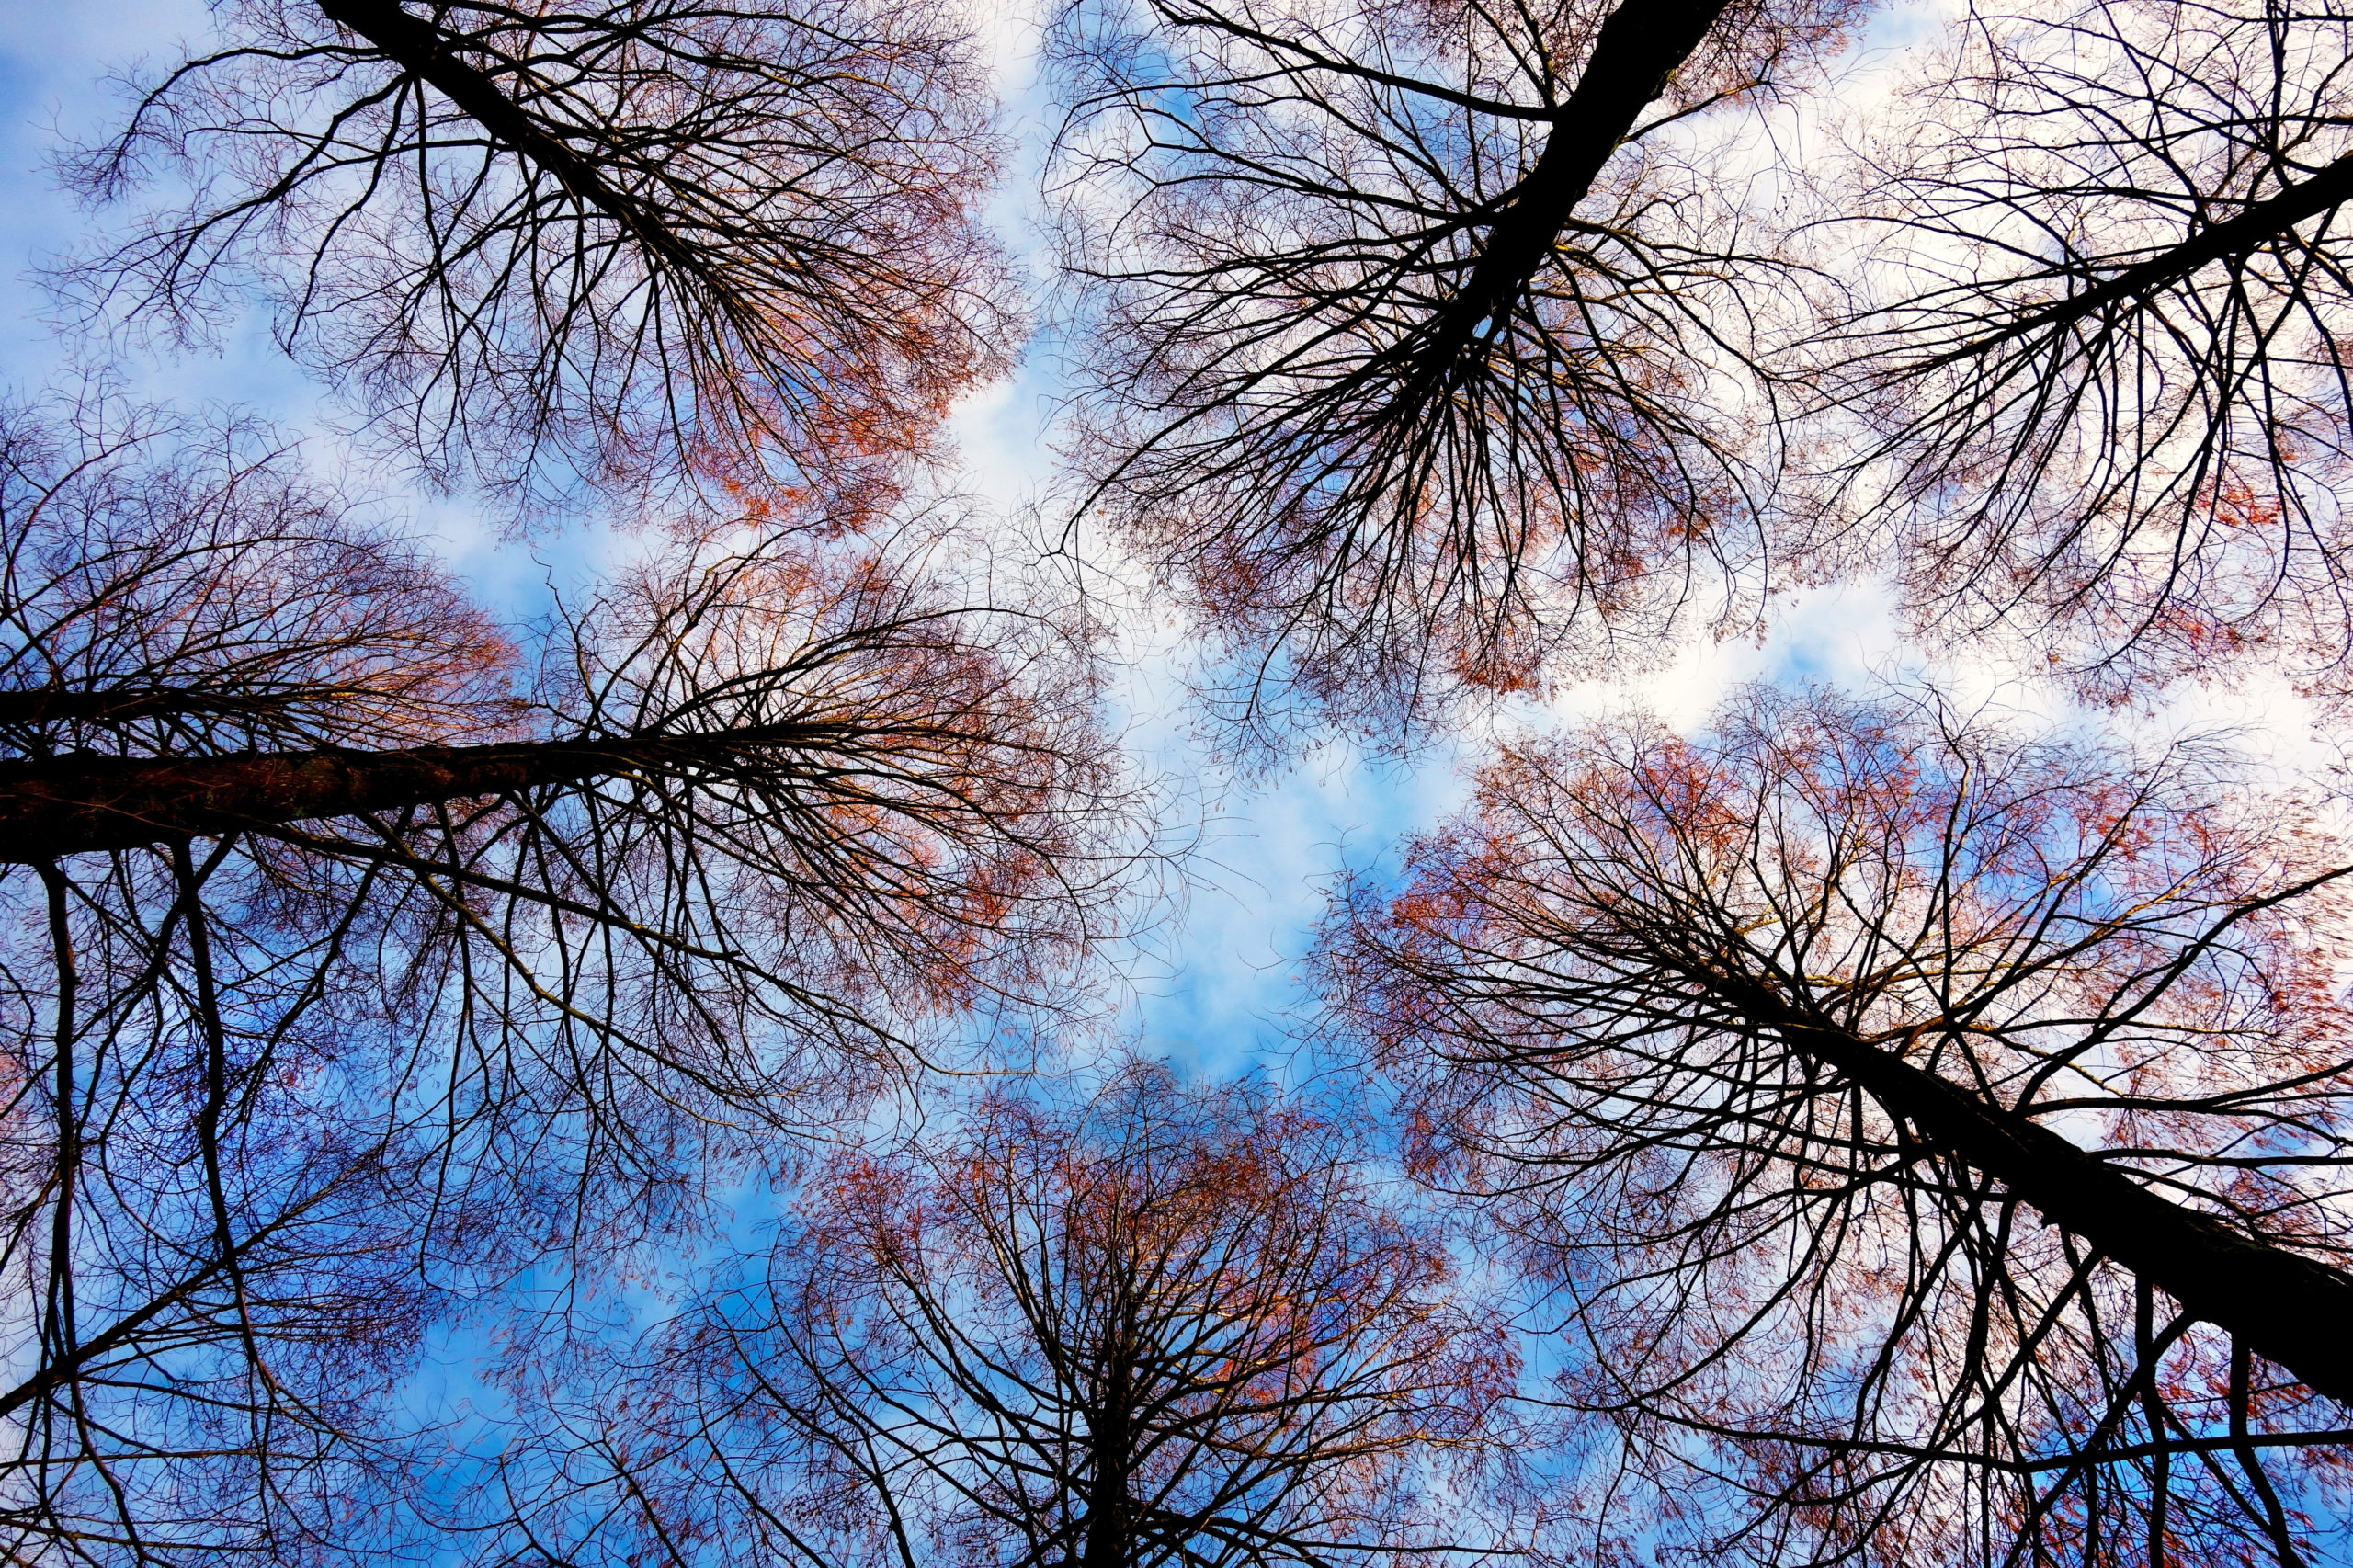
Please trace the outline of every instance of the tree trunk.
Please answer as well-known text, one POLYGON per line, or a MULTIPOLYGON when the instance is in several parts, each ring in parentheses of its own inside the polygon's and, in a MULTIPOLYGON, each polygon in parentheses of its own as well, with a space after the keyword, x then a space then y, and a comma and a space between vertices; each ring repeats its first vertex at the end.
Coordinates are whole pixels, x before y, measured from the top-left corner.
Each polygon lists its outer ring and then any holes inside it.
POLYGON ((615 187, 593 165, 534 122, 489 75, 457 56, 447 34, 403 10, 393 0, 318 0, 320 10, 332 20, 369 41, 390 62, 438 90, 497 141, 552 176, 574 198, 605 212, 647 247, 675 264, 699 272, 699 257, 664 222, 632 196, 615 187))
POLYGON ((145 686, 128 686, 98 688, 37 687, 0 691, 0 725, 73 722, 124 722, 143 719, 179 716, 229 717, 267 713, 301 699, 319 700, 357 695, 357 688, 313 686, 243 691, 145 686))
POLYGON ((675 772, 685 767, 718 765, 753 752, 836 748, 856 738, 844 727, 783 724, 693 734, 422 747, 381 751, 324 750, 188 758, 127 758, 83 756, 0 765, 0 863, 36 864, 63 855, 120 848, 294 822, 503 794, 628 771, 675 772))
POLYGON ((2009 324, 1927 361, 1929 368, 1951 364, 2045 329, 2070 325, 2114 303, 2143 296, 2182 278, 2211 262, 2248 254, 2264 243, 2291 232, 2298 223, 2353 201, 2353 153, 2325 166, 2309 179, 2289 185, 2278 194, 2245 208, 2234 217, 2201 229, 2184 242, 2126 268, 2092 288, 2037 310, 2009 324))
POLYGON ((1131 1513, 1129 1459, 1132 1440, 1130 1417, 1131 1379, 1125 1363, 1115 1360, 1107 1378, 1100 1405, 1089 1413, 1089 1468, 1082 1568, 1124 1568, 1130 1559, 1131 1513))
POLYGON ((1746 1020, 1851 1082, 1928 1144, 2002 1183, 2009 1194, 2171 1297, 2193 1316, 2221 1328, 2319 1392, 2353 1404, 2353 1277, 2167 1199, 2031 1119, 1980 1097, 1836 1026, 1804 1015, 1762 983, 1722 972, 1694 971, 1695 978, 1746 1020))
POLYGON ((1728 6, 1729 0, 1626 0, 1605 20, 1577 85, 1558 114, 1539 160, 1497 214, 1469 279, 1433 324, 1427 351, 1436 360, 1449 361, 1467 345, 1479 324, 1513 304, 1539 270, 1564 224, 1646 106, 1656 98, 1728 6))

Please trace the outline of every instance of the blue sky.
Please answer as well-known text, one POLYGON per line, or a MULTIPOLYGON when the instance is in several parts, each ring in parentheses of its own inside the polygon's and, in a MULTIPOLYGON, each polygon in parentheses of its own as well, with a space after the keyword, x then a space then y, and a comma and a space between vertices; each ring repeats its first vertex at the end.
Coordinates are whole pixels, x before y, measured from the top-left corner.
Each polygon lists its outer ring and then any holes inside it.
MULTIPOLYGON (((1304 1005, 1294 973, 1326 886, 1343 869, 1378 862, 1402 835, 1434 824, 1463 797, 1463 765, 1474 761, 1482 741, 1403 766, 1370 759, 1344 745, 1326 746, 1276 777, 1237 784, 1209 768, 1190 733, 1178 661, 1180 629, 1138 627, 1136 665, 1125 691, 1140 767, 1174 782, 1172 812, 1199 817, 1202 849, 1188 867, 1188 888, 1131 969, 1120 1035, 1195 1071, 1223 1074, 1282 1051, 1288 1020, 1304 1005)), ((117 103, 104 78, 142 58, 167 58, 176 41, 207 27, 200 0, 146 0, 102 7, 0 0, 0 378, 26 392, 74 373, 31 268, 78 237, 89 219, 57 189, 44 165, 60 134, 92 134, 117 103)), ((1505 715, 1499 729, 1553 723, 1640 700, 1682 729, 1698 727, 1728 687, 1756 679, 1857 682, 1915 668, 1878 589, 1868 585, 1795 597, 1780 606, 1763 642, 1692 642, 1640 680, 1578 687, 1550 708, 1505 715)), ((389 475, 357 471, 350 477, 433 539, 485 602, 510 614, 529 612, 550 582, 591 573, 614 542, 595 528, 514 543, 463 502, 424 497, 389 475)), ((1051 343, 1040 339, 1013 379, 974 394, 955 420, 963 470, 954 483, 1004 517, 1018 518, 1052 469, 1051 429, 1057 390, 1051 343)), ((318 430, 324 405, 319 392, 250 322, 232 328, 220 349, 124 362, 118 369, 139 393, 188 404, 238 404, 300 429, 318 430)), ((991 27, 1010 126, 1025 153, 995 209, 1006 244, 1045 280, 1032 230, 1035 152, 1051 113, 1029 70, 1034 28, 1006 10, 991 27)), ((2187 696, 2171 720, 2250 717, 2248 699, 2187 696)), ((1896 10, 1874 30, 1876 42, 1896 51, 1917 34, 1916 10, 1896 10)), ((324 430, 309 448, 314 463, 338 469, 355 460, 324 430)), ((1972 684, 1998 679, 1996 672, 1962 672, 1972 684)))
MULTIPOLYGON (((1128 966, 1110 1036, 1205 1076, 1286 1066, 1292 1026, 1310 1007, 1298 973, 1327 888, 1343 871, 1392 862, 1399 839, 1437 824, 1465 797, 1468 769, 1496 736, 1641 703, 1680 729, 1697 730, 1729 689, 1756 680, 1859 685, 1920 672, 1881 587, 1864 584, 1793 595, 1779 605, 1762 640, 1688 642, 1660 667, 1622 682, 1594 682, 1503 715, 1454 748, 1396 764, 1329 744, 1275 776, 1235 781, 1214 769, 1194 734, 1183 688, 1183 629, 1168 622, 1132 629, 1133 665, 1120 689, 1139 771, 1166 780, 1176 835, 1194 830, 1200 846, 1185 868, 1181 890, 1128 966)), ((31 269, 77 238, 88 219, 56 187, 45 166, 59 134, 97 132, 116 102, 103 79, 143 56, 168 58, 177 39, 205 30, 201 0, 144 0, 108 6, 0 0, 0 381, 27 393, 76 373, 31 269)), ((623 541, 592 526, 518 543, 466 503, 421 495, 392 475, 364 471, 324 426, 324 397, 253 323, 232 328, 219 350, 130 361, 116 369, 138 394, 188 404, 234 404, 315 434, 311 458, 412 519, 493 608, 523 616, 543 602, 547 583, 586 576, 623 541)), ((1058 389, 1051 342, 1040 341, 1011 379, 974 394, 954 421, 963 468, 953 483, 1017 530, 1053 468, 1052 430, 1058 389)), ((2296 744, 2302 716, 2279 695, 2183 692, 2127 721, 2169 730, 2228 722, 2296 744)), ((1009 19, 994 28, 1010 127, 1025 150, 1038 146, 1050 111, 1029 76, 1029 28, 1009 19)), ((473 1324, 444 1339, 413 1389, 420 1416, 485 1397, 472 1373, 483 1344, 473 1324)), ((1032 232, 1034 167, 1017 165, 995 210, 1007 246, 1043 275, 1032 232)), ((1946 664, 1937 673, 1967 693, 1989 694, 2008 678, 1999 668, 1946 664)), ((1892 51, 1915 37, 1917 11, 1893 11, 1874 37, 1892 51)), ((2005 686, 2009 705, 2064 710, 2054 693, 2005 686)), ((745 1226, 767 1210, 747 1200, 734 1218, 745 1226)))
MULTIPOLYGON (((1321 749, 1281 775, 1241 785, 1214 776, 1191 739, 1176 656, 1182 639, 1168 628, 1139 630, 1140 661, 1126 691, 1141 767, 1173 781, 1203 828, 1185 893, 1133 967, 1124 1036, 1195 1071, 1226 1074, 1282 1050, 1287 1020, 1302 1004, 1292 971, 1332 877, 1381 857, 1403 835, 1435 823, 1462 796, 1461 754, 1430 756, 1405 767, 1369 759, 1345 745, 1321 749)), ((105 78, 143 58, 161 60, 208 24, 200 0, 153 0, 101 7, 0 0, 0 378, 28 392, 75 372, 31 270, 81 234, 90 218, 58 190, 45 165, 59 133, 92 135, 119 104, 105 78)), ((1681 724, 1698 723, 1728 684, 1766 676, 1850 676, 1893 656, 1893 639, 1877 597, 1867 590, 1791 604, 1766 644, 1695 645, 1634 692, 1597 686, 1569 694, 1563 712, 1588 711, 1639 695, 1681 724)), ((353 477, 437 542, 484 601, 509 613, 529 612, 550 581, 591 572, 611 541, 592 528, 517 544, 466 505, 421 495, 392 475, 361 472, 353 477)), ((1017 517, 1051 468, 1051 430, 1057 391, 1051 344, 1040 340, 1013 379, 974 394, 955 422, 964 468, 956 483, 1005 517, 1017 517)), ((123 361, 117 369, 139 393, 192 405, 236 404, 301 429, 318 430, 325 406, 318 390, 248 321, 214 350, 123 361)), ((1009 11, 992 28, 1011 127, 1025 151, 1037 145, 1050 112, 1029 70, 1034 29, 1009 11)), ((1007 244, 1043 277, 1031 227, 1035 167, 1022 163, 997 200, 995 216, 1007 244)), ((323 430, 310 444, 312 461, 332 469, 354 463, 347 450, 323 430)), ((1514 722, 1544 722, 1559 716, 1529 711, 1514 722)))

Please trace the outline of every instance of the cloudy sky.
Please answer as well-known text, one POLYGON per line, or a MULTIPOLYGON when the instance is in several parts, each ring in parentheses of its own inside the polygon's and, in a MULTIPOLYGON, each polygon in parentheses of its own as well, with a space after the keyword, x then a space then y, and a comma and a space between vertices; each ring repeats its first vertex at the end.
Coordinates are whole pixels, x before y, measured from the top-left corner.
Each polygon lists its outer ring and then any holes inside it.
MULTIPOLYGON (((1134 966, 1121 1035, 1195 1070, 1222 1074, 1280 1052, 1287 1020, 1302 1005, 1292 974, 1325 886, 1342 868, 1377 864, 1401 835, 1437 822, 1462 793, 1461 768, 1476 751, 1381 763, 1337 745, 1315 753, 1276 778, 1234 781, 1207 765, 1188 729, 1182 694, 1180 628, 1138 626, 1128 695, 1140 765, 1171 785, 1172 813, 1199 819, 1201 843, 1183 895, 1134 966)), ((102 7, 32 0, 0 0, 0 372, 20 392, 76 375, 90 357, 61 337, 36 276, 40 261, 71 244, 89 219, 57 189, 46 165, 60 140, 99 131, 119 105, 108 77, 206 28, 201 0, 145 0, 102 7)), ((1859 682, 1915 676, 1923 666, 1893 626, 1882 593, 1864 585, 1795 597, 1779 606, 1763 641, 1691 642, 1663 667, 1625 681, 1592 683, 1499 720, 1502 729, 1556 723, 1626 703, 1643 703, 1680 728, 1697 727, 1727 688, 1748 680, 1859 682)), ((436 541, 486 602, 508 613, 529 613, 552 582, 585 575, 620 542, 592 526, 519 542, 504 539, 466 504, 404 490, 396 475, 363 474, 359 483, 436 541)), ((323 426, 320 393, 250 323, 233 327, 219 350, 113 362, 108 369, 142 394, 191 405, 235 405, 312 432, 311 460, 332 469, 353 460, 323 426)), ((957 484, 1003 517, 1019 517, 1050 469, 1057 379, 1050 343, 1037 344, 1016 376, 970 398, 955 423, 964 471, 957 484)), ((2273 695, 2182 691, 2126 722, 2175 729, 2226 722, 2301 744, 2295 706, 2273 695)), ((1024 148, 1037 147, 1049 112, 1031 78, 1032 26, 1016 7, 988 13, 1010 123, 1024 148)), ((1934 9, 1916 6, 1888 11, 1872 28, 1868 66, 1852 76, 1851 93, 1876 91, 1934 9)), ((1005 242, 1035 265, 1033 167, 1017 166, 996 204, 1005 242)), ((1938 676, 2019 707, 2057 708, 2054 695, 2010 684, 1999 668, 1944 666, 1938 676)))

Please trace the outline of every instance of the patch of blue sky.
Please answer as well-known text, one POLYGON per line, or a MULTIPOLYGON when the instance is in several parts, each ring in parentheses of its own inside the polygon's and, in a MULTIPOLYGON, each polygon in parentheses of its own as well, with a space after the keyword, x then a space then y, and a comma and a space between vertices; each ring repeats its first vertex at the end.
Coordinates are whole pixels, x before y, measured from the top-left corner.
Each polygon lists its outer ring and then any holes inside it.
POLYGON ((171 60, 176 44, 206 34, 210 20, 201 0, 137 0, 103 7, 44 5, 29 0, 7 0, 0 40, 0 380, 21 391, 73 381, 84 368, 111 369, 143 394, 189 406, 233 405, 275 420, 307 426, 320 417, 319 390, 272 342, 266 322, 247 312, 222 324, 217 341, 188 353, 162 344, 144 353, 117 355, 63 328, 71 313, 41 284, 39 274, 118 224, 122 213, 94 214, 60 183, 55 161, 63 146, 94 144, 119 124, 127 107, 123 80, 171 60))
POLYGON ((280 348, 267 308, 247 296, 192 347, 133 335, 112 340, 71 329, 70 314, 42 281, 43 270, 122 224, 142 200, 168 200, 177 188, 166 183, 118 207, 93 212, 60 185, 54 162, 61 145, 93 143, 119 126, 127 106, 122 79, 173 62, 180 43, 206 37, 212 20, 203 0, 133 0, 106 6, 61 6, 31 0, 0 0, 0 389, 20 397, 71 391, 95 374, 131 398, 194 414, 217 412, 260 417, 300 437, 305 460, 368 509, 398 520, 441 553, 488 608, 517 623, 546 611, 555 591, 593 581, 630 543, 615 530, 588 518, 520 540, 493 514, 463 496, 433 494, 348 437, 349 410, 280 348))
POLYGON ((1302 967, 1331 889, 1347 874, 1380 871, 1406 835, 1435 825, 1461 802, 1468 784, 1459 756, 1450 753, 1402 767, 1339 745, 1321 752, 1259 787, 1227 794, 1211 821, 1182 917, 1181 940, 1172 946, 1164 972, 1136 979, 1137 1046, 1191 1073, 1215 1076, 1264 1068, 1286 1073, 1313 1006, 1302 967))

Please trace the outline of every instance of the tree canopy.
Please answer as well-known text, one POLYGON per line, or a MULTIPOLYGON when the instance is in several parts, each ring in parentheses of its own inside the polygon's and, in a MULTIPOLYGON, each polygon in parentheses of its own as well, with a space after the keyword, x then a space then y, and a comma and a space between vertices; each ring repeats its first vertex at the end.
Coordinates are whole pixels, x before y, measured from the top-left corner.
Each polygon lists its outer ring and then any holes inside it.
POLYGON ((105 108, 47 126, 48 176, 81 217, 33 256, 40 358, 0 407, 0 1554, 29 1562, 1129 1568, 2321 1563, 2353 1553, 2352 795, 2342 759, 2352 696, 2352 21, 2247 0, 2067 0, 2048 10, 1840 0, 215 0, 182 40, 121 39, 105 108), (1460 775, 1442 821, 1381 798, 1379 844, 1336 850, 1239 1078, 1160 1057, 1154 988, 1181 989, 1227 803, 1306 757, 1460 775), (1791 658, 1693 702, 1695 650, 1883 608, 1895 653, 1844 685, 1791 658), (267 412, 199 401, 174 377, 257 343, 303 390, 267 412), (1031 448, 987 452, 1004 408, 1036 412, 1031 448))

